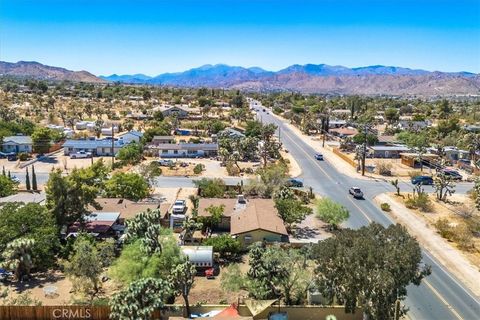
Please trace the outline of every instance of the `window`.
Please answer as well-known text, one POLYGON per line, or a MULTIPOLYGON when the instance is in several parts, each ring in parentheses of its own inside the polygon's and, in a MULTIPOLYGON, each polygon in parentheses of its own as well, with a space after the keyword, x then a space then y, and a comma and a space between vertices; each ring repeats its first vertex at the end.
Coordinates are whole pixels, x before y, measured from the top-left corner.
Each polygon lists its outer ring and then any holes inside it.
POLYGON ((168 154, 168 150, 162 150, 162 154, 168 154))

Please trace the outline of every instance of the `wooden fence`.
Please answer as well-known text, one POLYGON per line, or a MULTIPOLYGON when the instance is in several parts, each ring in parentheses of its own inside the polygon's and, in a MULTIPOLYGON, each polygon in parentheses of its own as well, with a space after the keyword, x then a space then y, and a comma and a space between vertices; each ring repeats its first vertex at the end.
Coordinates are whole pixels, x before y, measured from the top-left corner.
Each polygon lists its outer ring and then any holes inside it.
POLYGON ((357 165, 354 160, 353 160, 349 157, 343 153, 337 148, 333 148, 333 152, 349 164, 354 167, 358 166, 357 165))
MULTIPOLYGON (((108 306, 0 306, 0 319, 3 320, 102 320, 109 320, 109 313, 110 311, 108 306)), ((343 307, 298 306, 272 306, 252 319, 267 319, 270 312, 281 311, 287 313, 290 320, 323 320, 329 315, 333 315, 339 320, 362 320, 362 311, 360 310, 353 314, 346 314, 343 307)), ((177 305, 167 305, 165 309, 161 311, 157 310, 153 313, 153 319, 169 319, 169 317, 180 317, 183 313, 183 306, 177 305)), ((205 313, 214 310, 219 310, 229 307, 226 305, 205 305, 201 306, 191 306, 192 313, 205 313)), ((238 309, 240 315, 247 317, 251 315, 248 309, 245 305, 240 305, 238 309)))

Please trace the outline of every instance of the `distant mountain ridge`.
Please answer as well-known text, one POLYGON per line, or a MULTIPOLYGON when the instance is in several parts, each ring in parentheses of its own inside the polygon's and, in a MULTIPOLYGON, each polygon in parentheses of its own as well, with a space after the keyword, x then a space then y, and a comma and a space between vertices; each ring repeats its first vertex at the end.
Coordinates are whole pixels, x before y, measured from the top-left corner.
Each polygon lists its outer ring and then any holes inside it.
POLYGON ((78 82, 82 82, 101 83, 106 81, 97 77, 94 75, 86 71, 72 71, 64 68, 48 66, 34 61, 21 61, 14 63, 0 61, 0 76, 4 75, 20 77, 28 77, 40 79, 59 81, 66 80, 78 82))
POLYGON ((105 80, 129 83, 141 83, 157 85, 192 87, 213 87, 232 88, 257 91, 277 91, 286 90, 307 93, 357 94, 414 95, 480 95, 480 76, 469 72, 441 72, 380 65, 352 68, 322 64, 293 65, 275 72, 262 69, 258 67, 247 68, 222 64, 212 65, 208 64, 182 72, 161 74, 139 82, 135 75, 122 78, 107 76, 100 76, 105 80))
POLYGON ((280 91, 285 90, 306 93, 338 94, 393 95, 480 95, 480 75, 468 72, 444 72, 379 65, 352 68, 322 64, 293 65, 278 71, 268 71, 256 66, 248 68, 221 64, 212 65, 208 64, 182 72, 164 73, 153 77, 142 74, 124 75, 96 76, 86 71, 72 71, 62 68, 48 66, 35 62, 20 61, 16 63, 0 62, 0 75, 7 75, 52 80, 64 80, 100 83, 117 82, 131 84, 139 84, 192 87, 231 88, 236 89, 258 91, 280 91))

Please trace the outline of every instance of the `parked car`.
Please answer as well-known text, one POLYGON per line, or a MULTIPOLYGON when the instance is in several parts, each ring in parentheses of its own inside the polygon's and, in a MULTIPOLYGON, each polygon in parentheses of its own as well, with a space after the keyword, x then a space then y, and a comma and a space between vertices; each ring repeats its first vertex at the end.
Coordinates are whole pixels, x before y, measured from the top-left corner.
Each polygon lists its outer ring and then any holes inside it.
POLYGON ((359 187, 352 187, 349 189, 349 193, 355 198, 359 199, 363 198, 364 194, 363 193, 359 187))
POLYGON ((7 160, 10 161, 16 161, 18 159, 17 154, 13 153, 7 155, 7 160))
POLYGON ((20 183, 20 179, 19 178, 15 176, 11 176, 10 179, 15 183, 19 184, 20 183))
POLYGON ((88 158, 92 157, 92 153, 90 152, 81 151, 74 153, 70 154, 70 158, 73 159, 88 158))
POLYGON ((315 159, 318 160, 324 160, 323 155, 321 153, 317 153, 316 155, 315 153, 315 159))
POLYGON ((0 281, 5 282, 9 280, 9 278, 13 276, 13 273, 1 268, 0 269, 0 281))
POLYGON ((439 172, 439 175, 443 175, 452 179, 452 180, 461 181, 463 178, 461 174, 458 171, 446 169, 444 169, 439 172))
POLYGON ((429 176, 416 176, 411 178, 411 183, 415 185, 419 185, 417 184, 424 185, 433 185, 434 183, 433 178, 429 176))
POLYGON ((160 165, 161 166, 165 166, 169 167, 173 165, 175 163, 171 160, 161 159, 162 160, 158 160, 158 162, 160 165))
POLYGON ((186 201, 184 200, 176 200, 172 208, 172 212, 175 214, 181 214, 185 213, 186 207, 186 201))
POLYGON ((291 178, 287 180, 287 186, 294 187, 303 187, 303 182, 297 179, 291 178))

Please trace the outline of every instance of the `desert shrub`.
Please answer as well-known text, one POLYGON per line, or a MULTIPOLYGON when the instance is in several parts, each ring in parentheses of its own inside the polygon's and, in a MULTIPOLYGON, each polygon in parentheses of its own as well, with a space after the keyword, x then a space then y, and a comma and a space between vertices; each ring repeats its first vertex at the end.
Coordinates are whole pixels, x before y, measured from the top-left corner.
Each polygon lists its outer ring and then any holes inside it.
POLYGON ((392 174, 392 164, 387 162, 380 162, 380 161, 376 163, 376 169, 378 174, 385 176, 391 176, 392 174))
POLYGON ((410 178, 417 176, 423 175, 424 174, 420 171, 409 171, 408 174, 410 178))
POLYGON ((479 235, 480 235, 480 216, 476 215, 464 220, 466 225, 472 234, 479 235))
POLYGON ((441 236, 442 237, 449 240, 453 238, 453 229, 448 220, 444 218, 437 220, 434 225, 438 232, 441 236))
POLYGON ((433 207, 432 208, 432 203, 427 193, 422 192, 412 197, 412 196, 409 195, 407 200, 405 202, 405 206, 410 209, 418 209, 423 212, 428 212, 432 211, 433 207))
POLYGON ((21 161, 27 161, 29 159, 29 155, 27 153, 23 152, 18 154, 18 159, 21 161))
POLYGON ((253 168, 247 167, 249 168, 245 168, 244 172, 247 174, 253 174, 254 172, 253 168))
POLYGON ((457 226, 456 226, 453 231, 453 237, 455 241, 461 249, 465 250, 469 250, 473 248, 474 246, 472 239, 473 238, 472 233, 466 225, 462 224, 461 224, 457 226))
POLYGON ((193 170, 194 174, 200 174, 203 170, 203 166, 202 164, 199 164, 195 165, 195 166, 193 170))
POLYGON ((240 171, 236 165, 232 162, 227 162, 226 167, 226 168, 228 175, 233 176, 238 176, 240 173, 240 171))
POLYGON ((386 212, 390 212, 391 210, 391 208, 389 204, 387 203, 383 203, 380 205, 381 209, 382 210, 386 212))

